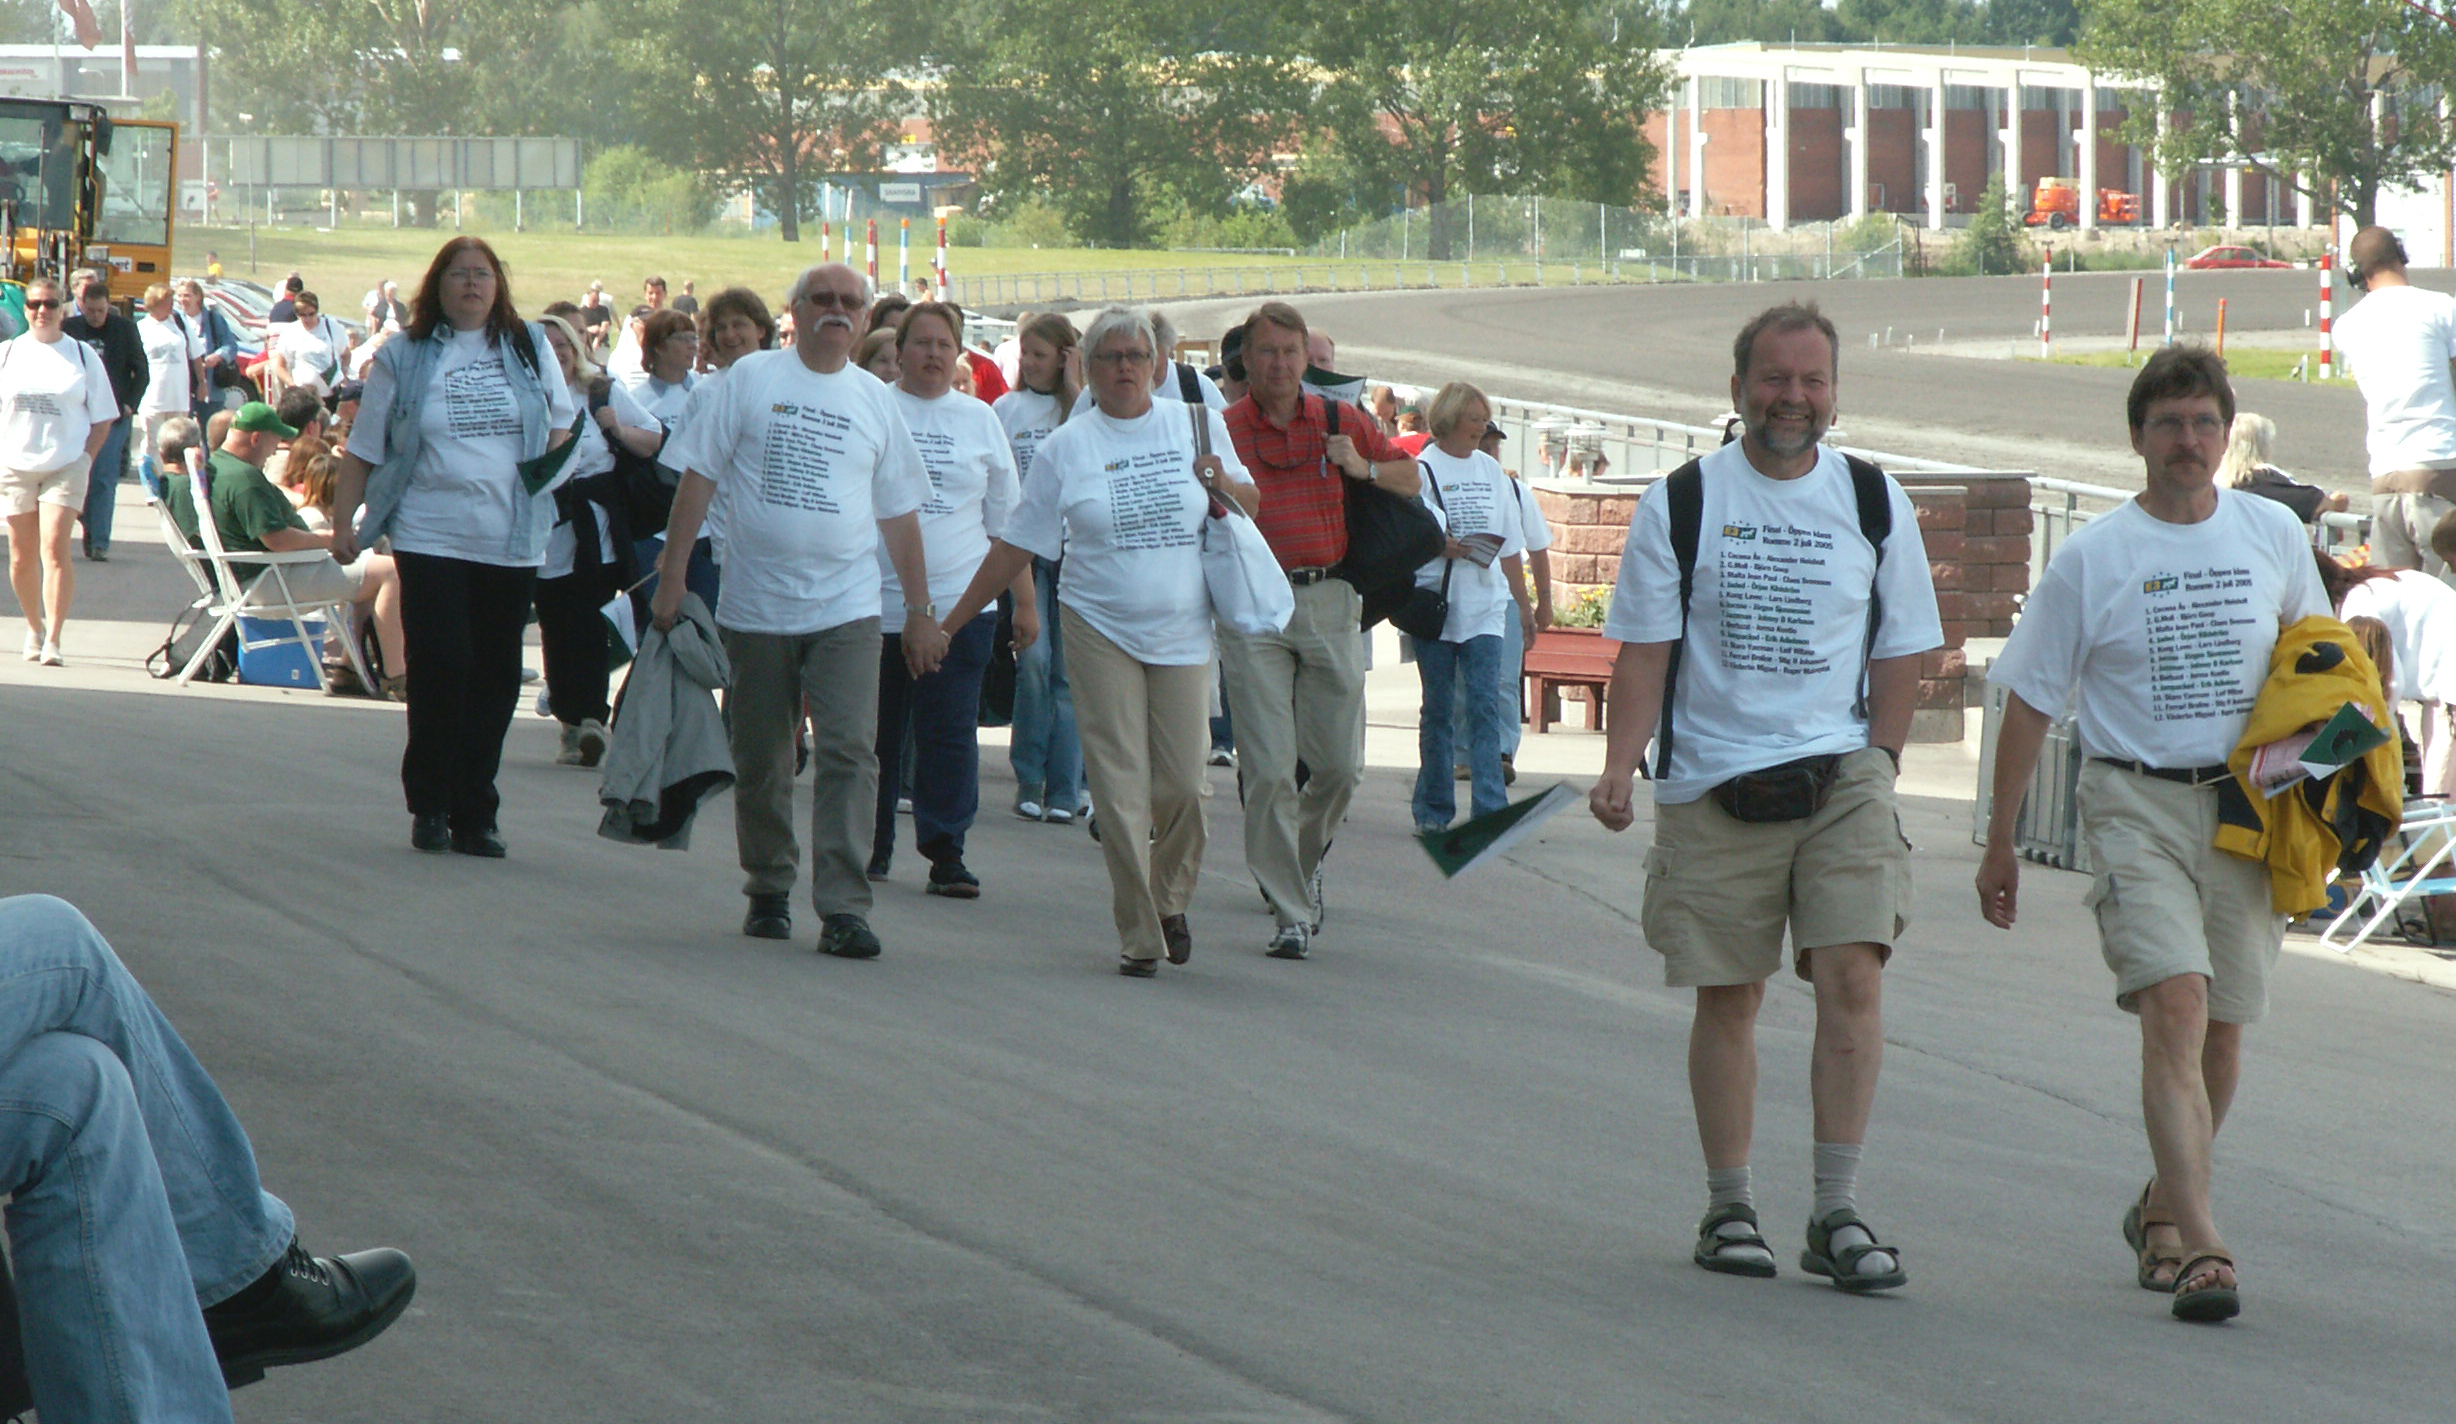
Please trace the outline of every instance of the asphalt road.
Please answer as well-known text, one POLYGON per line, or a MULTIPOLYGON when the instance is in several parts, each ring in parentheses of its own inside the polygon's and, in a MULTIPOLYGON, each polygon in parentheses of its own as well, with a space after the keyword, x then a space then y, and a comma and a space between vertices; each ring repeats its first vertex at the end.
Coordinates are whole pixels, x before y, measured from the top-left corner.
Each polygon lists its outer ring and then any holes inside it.
MULTIPOLYGON (((1842 332, 1839 421, 1853 443, 1904 454, 2138 488, 2140 465, 2128 446, 2122 402, 2131 377, 2125 370, 1929 354, 1940 333, 1948 349, 2032 343, 2039 312, 2039 280, 2029 277, 1438 291, 1301 298, 1308 319, 1338 338, 1341 369, 1415 383, 1473 379, 1493 394, 1705 424, 1729 408, 1730 341, 1751 314, 1779 300, 1815 300, 1842 332)), ((2332 488, 2366 494, 2362 400, 2349 383, 2329 387, 2274 380, 2246 380, 2237 387, 2241 407, 2269 415, 2279 426, 2278 460, 2297 475, 2332 488)), ((2230 333, 2294 333, 2317 314, 2317 273, 2309 271, 2183 272, 2176 283, 2187 336, 2208 337, 2224 297, 2230 333)), ((2054 280, 2054 329, 2064 337, 2124 335, 2129 314, 2132 273, 2060 274, 2054 280)), ((1240 318, 1254 303, 1249 299, 1172 304, 1188 334, 1204 335, 1240 318)), ((2160 328, 2161 274, 2147 274, 2144 322, 2153 342, 2160 328)), ((2419 280, 2446 289, 2451 274, 2428 271, 2419 280)), ((2340 315, 2350 292, 2339 282, 2340 315)))
MULTIPOLYGON (((506 863, 411 853, 397 793, 398 709, 244 688, 171 693, 132 664, 177 596, 174 575, 131 518, 118 555, 90 576, 66 671, 0 663, 0 892, 51 890, 84 905, 160 997, 233 1098, 314 1247, 400 1244, 423 1269, 417 1305, 385 1339, 336 1363, 285 1370, 237 1397, 241 1421, 1238 1421, 1518 1424, 1522 1421, 2123 1421, 2195 1411, 2236 1421, 2414 1423, 2448 1417, 2449 1144, 2456 1139, 2456 995, 2325 956, 2289 954, 2221 1153, 2221 1211, 2242 1261, 2248 1312, 2226 1329, 2181 1327, 2134 1284, 2116 1220, 2144 1176, 2132 1024, 2112 1008, 2073 876, 2033 870, 2017 933, 1985 930, 1971 911, 1967 753, 1915 748, 1904 821, 1919 850, 1919 915, 1888 976, 1888 1060, 1862 1201, 1914 1274, 1897 1296, 1847 1299, 1791 1268, 1808 1198, 1807 995, 1778 979, 1764 1015, 1759 1194, 1784 1272, 1770 1283, 1708 1276, 1686 1260, 1703 1193, 1683 1071, 1687 1009, 1636 934, 1643 828, 1616 839, 1576 816, 1472 879, 1442 882, 1406 836, 1406 671, 1377 673, 1373 772, 1333 863, 1330 925, 1314 962, 1268 961, 1226 772, 1215 783, 1193 965, 1145 983, 1116 977, 1101 863, 1082 833, 1013 821, 1002 755, 992 750, 972 857, 988 893, 973 905, 924 898, 909 853, 875 913, 888 952, 868 965, 816 957, 808 913, 790 946, 741 938, 728 803, 712 806, 687 854, 597 840, 591 777, 553 765, 550 724, 522 715, 504 766, 506 863)), ((1584 776, 1597 744, 1578 734, 1529 739, 1528 764, 1584 776)))

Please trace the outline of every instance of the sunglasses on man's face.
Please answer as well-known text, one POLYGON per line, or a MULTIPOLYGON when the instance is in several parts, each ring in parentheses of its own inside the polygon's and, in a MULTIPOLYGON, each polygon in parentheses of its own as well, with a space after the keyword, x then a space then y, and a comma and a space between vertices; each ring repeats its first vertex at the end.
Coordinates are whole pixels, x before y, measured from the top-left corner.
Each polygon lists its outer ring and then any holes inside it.
POLYGON ((25 309, 30 311, 59 309, 64 303, 56 299, 29 299, 24 302, 25 309))

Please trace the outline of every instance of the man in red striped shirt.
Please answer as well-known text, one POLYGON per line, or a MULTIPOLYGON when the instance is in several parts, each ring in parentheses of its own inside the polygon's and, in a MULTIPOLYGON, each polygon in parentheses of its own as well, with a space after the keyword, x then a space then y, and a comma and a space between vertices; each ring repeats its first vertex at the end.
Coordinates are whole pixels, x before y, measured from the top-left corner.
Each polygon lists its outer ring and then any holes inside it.
POLYGON ((1236 734, 1244 795, 1246 857, 1277 922, 1267 953, 1280 958, 1305 959, 1322 920, 1321 862, 1362 777, 1365 652, 1359 593, 1329 571, 1347 555, 1346 480, 1368 481, 1403 497, 1414 497, 1422 484, 1417 462, 1390 444, 1368 413, 1303 391, 1309 333, 1301 315, 1288 303, 1268 302, 1246 323, 1243 354, 1251 389, 1224 417, 1239 456, 1264 494, 1257 522, 1294 587, 1295 612, 1284 632, 1251 638, 1220 628, 1219 649, 1236 734), (1300 760, 1309 773, 1301 793, 1295 779, 1300 760))

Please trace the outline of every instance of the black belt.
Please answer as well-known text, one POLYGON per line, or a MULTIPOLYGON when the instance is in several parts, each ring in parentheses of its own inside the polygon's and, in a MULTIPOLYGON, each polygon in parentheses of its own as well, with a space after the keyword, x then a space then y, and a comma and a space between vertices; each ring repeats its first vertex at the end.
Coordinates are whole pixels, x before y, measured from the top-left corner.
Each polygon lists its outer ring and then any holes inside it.
POLYGON ((1302 587, 1320 583, 1334 576, 1332 568, 1318 566, 1288 569, 1286 573, 1291 585, 1302 587))
POLYGON ((2221 764, 2189 768, 2165 768, 2152 766, 2129 759, 2100 756, 2091 759, 2137 774, 2195 787, 2232 779, 2233 774, 2229 766, 2221 764))

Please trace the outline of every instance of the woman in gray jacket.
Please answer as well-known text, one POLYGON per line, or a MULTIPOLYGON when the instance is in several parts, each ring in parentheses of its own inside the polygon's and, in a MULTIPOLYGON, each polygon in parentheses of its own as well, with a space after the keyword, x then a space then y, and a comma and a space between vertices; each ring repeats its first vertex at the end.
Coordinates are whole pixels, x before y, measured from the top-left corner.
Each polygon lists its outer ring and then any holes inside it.
POLYGON ((496 772, 521 683, 521 639, 555 509, 544 478, 525 479, 520 466, 571 440, 580 413, 539 328, 516 315, 500 259, 484 240, 463 235, 443 244, 419 285, 409 326, 376 354, 349 443, 334 517, 336 557, 347 561, 358 543, 389 536, 401 580, 403 622, 411 677, 403 780, 416 849, 498 858, 506 853, 497 825, 496 772))

